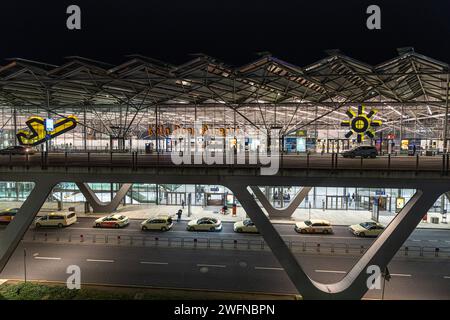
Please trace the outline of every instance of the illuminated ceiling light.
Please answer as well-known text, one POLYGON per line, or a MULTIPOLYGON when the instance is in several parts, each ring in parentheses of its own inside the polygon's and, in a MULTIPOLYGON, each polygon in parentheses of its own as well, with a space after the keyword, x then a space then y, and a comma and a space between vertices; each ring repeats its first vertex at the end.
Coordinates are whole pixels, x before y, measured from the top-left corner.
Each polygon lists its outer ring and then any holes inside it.
POLYGON ((400 116, 404 117, 402 118, 407 118, 407 116, 403 115, 402 114, 402 113, 395 109, 391 106, 388 105, 387 107, 389 108, 400 116))
POLYGON ((176 84, 178 84, 184 86, 191 86, 191 83, 187 81, 183 80, 176 80, 176 84))

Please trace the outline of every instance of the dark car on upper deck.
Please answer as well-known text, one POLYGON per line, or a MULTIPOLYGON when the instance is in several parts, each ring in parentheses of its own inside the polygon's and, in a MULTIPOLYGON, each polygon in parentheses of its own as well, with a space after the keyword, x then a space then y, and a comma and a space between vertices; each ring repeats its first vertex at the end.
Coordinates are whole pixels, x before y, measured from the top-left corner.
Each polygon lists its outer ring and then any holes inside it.
POLYGON ((342 152, 342 156, 345 158, 353 158, 357 157, 368 158, 375 158, 378 156, 378 152, 376 148, 373 146, 359 146, 344 152, 342 152))

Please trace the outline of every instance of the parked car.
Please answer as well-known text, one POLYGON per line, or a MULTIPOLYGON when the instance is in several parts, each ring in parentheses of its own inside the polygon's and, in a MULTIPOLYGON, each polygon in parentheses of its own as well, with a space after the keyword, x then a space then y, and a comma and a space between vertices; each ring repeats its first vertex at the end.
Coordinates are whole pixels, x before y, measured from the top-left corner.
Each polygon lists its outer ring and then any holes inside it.
POLYGON ((11 146, 0 150, 0 154, 9 155, 9 154, 14 155, 25 155, 27 154, 32 155, 36 153, 37 151, 36 149, 28 146, 11 146))
POLYGON ((329 234, 333 233, 333 230, 330 222, 326 220, 310 219, 312 220, 307 220, 302 222, 298 222, 295 224, 295 228, 294 228, 296 232, 304 234, 308 233, 312 233, 329 234))
POLYGON ((166 215, 161 215, 154 217, 146 220, 141 223, 141 228, 143 231, 150 230, 157 230, 166 231, 171 229, 173 225, 173 221, 171 217, 166 215))
POLYGON ((219 219, 208 217, 202 217, 204 218, 196 219, 192 220, 188 222, 187 229, 189 231, 220 231, 222 228, 222 223, 219 219))
POLYGON ((349 229, 354 235, 362 237, 376 237, 384 231, 385 227, 382 225, 378 223, 374 222, 364 222, 362 223, 349 226, 349 229))
POLYGON ((257 233, 259 232, 256 227, 254 223, 249 219, 244 219, 246 220, 235 222, 233 228, 234 231, 239 233, 243 232, 244 233, 257 233))
POLYGON ((0 223, 8 223, 12 221, 19 210, 19 208, 10 208, 0 211, 0 223))
POLYGON ((129 223, 129 219, 127 216, 118 214, 114 214, 108 216, 102 217, 94 221, 94 227, 109 228, 119 228, 127 226, 129 223))
POLYGON ((35 223, 35 227, 37 228, 46 227, 56 227, 60 228, 69 226, 73 224, 77 221, 77 218, 75 212, 69 212, 53 212, 43 216, 36 219, 35 223))
POLYGON ((366 158, 370 157, 371 158, 375 158, 378 156, 378 152, 376 148, 373 146, 359 146, 349 150, 341 153, 344 158, 352 158, 359 157, 366 158))

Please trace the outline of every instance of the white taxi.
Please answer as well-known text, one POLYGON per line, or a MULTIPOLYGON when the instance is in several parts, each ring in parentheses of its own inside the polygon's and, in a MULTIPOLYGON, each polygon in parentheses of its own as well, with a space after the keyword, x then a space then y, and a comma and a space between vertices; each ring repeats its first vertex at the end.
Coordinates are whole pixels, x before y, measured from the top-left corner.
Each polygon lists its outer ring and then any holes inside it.
POLYGON ((302 222, 297 222, 295 225, 295 231, 302 234, 311 233, 329 234, 333 233, 333 230, 330 222, 326 220, 312 219, 311 220, 307 220, 302 222))
POLYGON ((259 232, 254 223, 249 219, 246 219, 242 221, 236 221, 238 222, 234 223, 233 228, 234 232, 243 233, 257 233, 259 232))
POLYGON ((146 220, 141 223, 141 228, 143 231, 150 230, 158 230, 165 231, 170 230, 173 226, 173 221, 171 217, 170 216, 162 215, 158 215, 158 216, 150 218, 146 220))
POLYGON ((119 214, 115 214, 113 215, 106 216, 95 220, 93 226, 99 228, 119 228, 127 226, 129 223, 129 219, 127 216, 119 214))
POLYGON ((362 223, 349 226, 349 230, 355 235, 361 237, 376 237, 382 233, 384 231, 385 227, 382 225, 378 223, 374 222, 364 222, 362 223))
POLYGON ((222 223, 219 219, 208 217, 202 217, 204 218, 196 219, 189 221, 186 229, 189 231, 220 231, 222 228, 222 223))

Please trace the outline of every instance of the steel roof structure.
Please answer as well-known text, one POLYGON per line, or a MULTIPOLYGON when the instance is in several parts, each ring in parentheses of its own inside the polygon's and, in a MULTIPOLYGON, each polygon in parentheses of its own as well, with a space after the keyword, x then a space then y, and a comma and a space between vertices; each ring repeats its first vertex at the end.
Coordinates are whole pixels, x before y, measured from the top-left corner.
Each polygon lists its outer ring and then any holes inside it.
POLYGON ((114 66, 106 63, 75 56, 67 57, 67 63, 60 66, 16 58, 8 59, 6 64, 0 67, 0 108, 14 108, 19 113, 23 110, 34 110, 62 116, 85 113, 80 122, 93 130, 106 130, 109 134, 122 135, 132 131, 135 125, 155 121, 170 121, 189 122, 201 118, 205 121, 212 121, 212 112, 223 113, 218 123, 250 126, 261 129, 279 126, 284 134, 313 125, 338 128, 341 120, 346 119, 345 108, 363 103, 382 110, 378 116, 385 123, 379 130, 394 128, 400 123, 408 130, 435 137, 446 138, 449 94, 449 65, 417 53, 411 48, 400 50, 397 57, 376 65, 371 65, 351 58, 336 50, 328 52, 329 56, 305 67, 299 67, 267 54, 244 66, 232 67, 212 57, 200 54, 184 64, 174 65, 139 55, 127 56, 127 62, 114 66), (95 125, 92 121, 100 121, 102 125, 95 125))

